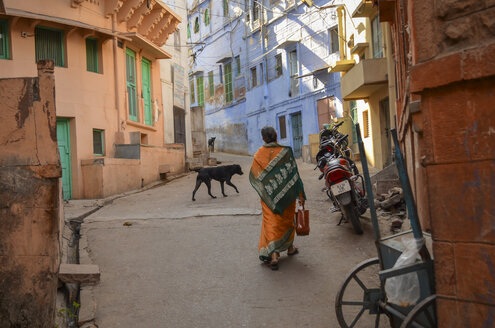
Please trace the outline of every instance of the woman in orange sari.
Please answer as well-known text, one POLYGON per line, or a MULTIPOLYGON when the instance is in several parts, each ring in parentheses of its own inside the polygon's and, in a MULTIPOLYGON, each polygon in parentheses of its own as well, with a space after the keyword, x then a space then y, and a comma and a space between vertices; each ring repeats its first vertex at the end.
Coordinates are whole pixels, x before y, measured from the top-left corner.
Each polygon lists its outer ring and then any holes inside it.
POLYGON ((294 216, 297 198, 303 205, 306 198, 302 182, 299 175, 296 162, 291 148, 277 144, 277 133, 273 127, 265 127, 260 131, 265 144, 255 153, 249 177, 250 182, 261 198, 263 218, 259 243, 259 259, 270 265, 272 270, 277 270, 280 253, 287 250, 288 255, 294 255, 298 253, 298 249, 293 244, 295 229, 294 216))

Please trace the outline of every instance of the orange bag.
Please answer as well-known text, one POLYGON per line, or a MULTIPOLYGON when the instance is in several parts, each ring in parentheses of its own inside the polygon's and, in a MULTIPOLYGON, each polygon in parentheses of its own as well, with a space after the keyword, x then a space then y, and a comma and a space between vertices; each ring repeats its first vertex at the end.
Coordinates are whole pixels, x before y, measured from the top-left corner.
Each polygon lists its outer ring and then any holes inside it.
POLYGON ((296 213, 296 232, 298 236, 302 236, 309 235, 310 230, 309 223, 309 210, 304 209, 304 206, 299 206, 299 207, 296 213))

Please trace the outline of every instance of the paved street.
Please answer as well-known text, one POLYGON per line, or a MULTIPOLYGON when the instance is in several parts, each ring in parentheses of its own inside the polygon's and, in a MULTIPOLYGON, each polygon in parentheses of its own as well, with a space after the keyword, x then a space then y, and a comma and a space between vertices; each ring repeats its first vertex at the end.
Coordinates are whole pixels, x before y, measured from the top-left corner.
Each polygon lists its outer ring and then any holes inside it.
MULTIPOLYGON (((300 248, 300 254, 289 258, 283 253, 279 271, 272 271, 258 260, 257 249, 260 228, 261 210, 258 196, 247 180, 252 157, 221 154, 214 154, 223 164, 240 163, 245 174, 231 179, 241 194, 226 186, 227 198, 221 197, 219 182, 212 182, 212 193, 219 198, 210 199, 203 184, 196 194, 196 202, 190 201, 195 182, 196 172, 162 186, 119 199, 85 219, 82 232, 88 239, 90 259, 101 268, 101 281, 94 291, 97 305, 96 322, 100 328, 117 327, 338 327, 334 307, 335 296, 348 271, 362 260, 377 256, 372 239, 372 229, 369 221, 363 220, 365 232, 362 236, 355 235, 350 225, 336 226, 340 214, 329 214, 330 202, 322 191, 323 183, 317 179, 319 174, 311 164, 299 163, 299 169, 305 185, 311 217, 311 234, 306 237, 296 237, 295 244, 300 248), (133 226, 124 226, 124 222, 130 222, 133 226)), ((374 325, 374 318, 367 318, 365 313, 361 327, 374 325)))

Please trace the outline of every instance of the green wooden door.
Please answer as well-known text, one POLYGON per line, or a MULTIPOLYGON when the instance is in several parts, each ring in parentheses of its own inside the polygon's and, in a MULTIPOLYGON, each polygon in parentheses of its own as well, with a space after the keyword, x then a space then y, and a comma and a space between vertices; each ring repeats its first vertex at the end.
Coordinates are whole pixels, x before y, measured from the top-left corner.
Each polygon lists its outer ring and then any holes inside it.
POLYGON ((64 200, 72 199, 72 188, 71 165, 70 135, 69 124, 69 120, 58 118, 57 121, 57 141, 62 169, 62 180, 63 196, 64 200))
POLYGON ((137 112, 137 106, 136 83, 136 77, 135 52, 127 48, 126 51, 126 84, 127 88, 128 100, 129 120, 138 121, 137 112))
POLYGON ((152 125, 151 104, 151 83, 150 74, 151 62, 143 57, 142 62, 142 88, 144 103, 144 112, 145 124, 152 125))
POLYGON ((291 115, 292 136, 293 142, 293 146, 294 156, 298 158, 302 156, 303 135, 302 126, 302 119, 301 112, 298 112, 298 113, 291 115))

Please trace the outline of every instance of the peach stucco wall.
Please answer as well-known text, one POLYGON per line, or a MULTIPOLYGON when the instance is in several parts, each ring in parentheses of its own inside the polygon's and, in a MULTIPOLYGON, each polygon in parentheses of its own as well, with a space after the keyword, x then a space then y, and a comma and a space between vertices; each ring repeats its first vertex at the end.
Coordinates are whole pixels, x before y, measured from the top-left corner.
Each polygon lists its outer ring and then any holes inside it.
MULTIPOLYGON (((15 19, 11 16, 3 16, 9 19, 11 59, 7 60, 0 60, 0 77, 22 77, 36 75, 34 27, 38 25, 56 28, 64 31, 64 43, 65 67, 55 67, 56 87, 56 116, 70 119, 72 189, 73 198, 83 198, 86 193, 81 162, 84 159, 98 158, 93 155, 93 129, 104 129, 104 140, 105 158, 112 158, 115 153, 114 143, 129 143, 129 133, 138 131, 146 135, 146 144, 158 147, 164 146, 164 135, 163 110, 159 63, 146 49, 141 49, 130 40, 120 39, 122 47, 115 47, 118 55, 114 56, 114 39, 105 33, 111 33, 112 25, 112 17, 104 15, 104 0, 97 3, 83 2, 79 7, 71 7, 71 0, 21 1, 4 0, 5 7, 27 12, 57 17, 84 23, 100 29, 106 29, 104 33, 97 32, 91 36, 98 39, 101 50, 99 61, 101 73, 88 72, 86 68, 86 48, 85 39, 93 32, 89 29, 75 28, 68 23, 64 24, 26 18, 15 19), (136 83, 138 106, 138 122, 129 122, 127 103, 125 53, 127 47, 136 52, 136 83), (142 57, 151 61, 151 76, 152 126, 144 125, 144 105, 142 96, 141 63, 142 57), (22 32, 27 33, 27 37, 21 37, 22 32), (115 75, 114 66, 119 67, 115 75)), ((125 22, 116 24, 115 30, 119 32, 128 32, 125 22)))

